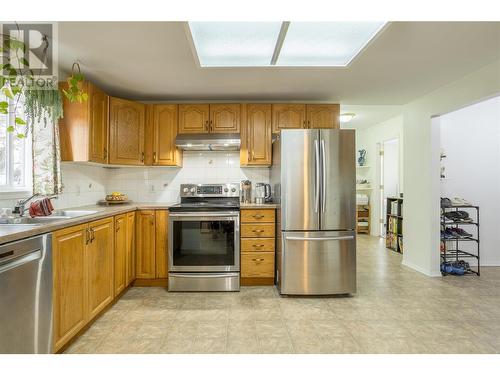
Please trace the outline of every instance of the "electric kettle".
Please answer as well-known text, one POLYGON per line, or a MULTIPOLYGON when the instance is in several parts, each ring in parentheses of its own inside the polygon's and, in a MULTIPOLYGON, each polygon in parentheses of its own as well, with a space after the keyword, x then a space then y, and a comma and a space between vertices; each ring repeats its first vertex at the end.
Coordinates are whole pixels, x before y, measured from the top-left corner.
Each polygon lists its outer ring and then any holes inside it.
POLYGON ((271 195, 271 188, 270 184, 264 183, 257 183, 255 186, 255 194, 256 198, 255 199, 255 203, 260 204, 270 201, 271 195))

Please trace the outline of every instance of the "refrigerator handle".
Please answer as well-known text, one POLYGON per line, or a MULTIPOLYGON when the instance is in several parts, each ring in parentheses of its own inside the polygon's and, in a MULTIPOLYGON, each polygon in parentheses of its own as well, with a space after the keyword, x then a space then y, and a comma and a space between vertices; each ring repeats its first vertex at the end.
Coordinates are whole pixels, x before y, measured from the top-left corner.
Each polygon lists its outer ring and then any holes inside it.
POLYGON ((315 211, 313 212, 317 213, 319 209, 319 205, 320 185, 320 153, 318 144, 318 140, 315 140, 315 193, 315 211))
POLYGON ((323 138, 321 141, 322 167, 322 193, 321 191, 322 210, 323 214, 326 210, 326 180, 326 159, 325 146, 325 142, 323 138))

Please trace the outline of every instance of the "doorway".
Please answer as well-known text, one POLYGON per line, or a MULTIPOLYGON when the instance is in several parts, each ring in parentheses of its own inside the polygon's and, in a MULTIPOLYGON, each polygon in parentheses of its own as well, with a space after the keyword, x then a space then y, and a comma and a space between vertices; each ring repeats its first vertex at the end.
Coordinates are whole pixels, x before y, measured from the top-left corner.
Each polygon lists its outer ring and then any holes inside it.
POLYGON ((394 138, 382 142, 378 144, 379 152, 379 179, 378 177, 380 192, 379 196, 380 200, 380 207, 381 207, 379 220, 380 226, 380 236, 385 237, 387 221, 387 214, 386 199, 389 197, 399 197, 399 138, 394 138))

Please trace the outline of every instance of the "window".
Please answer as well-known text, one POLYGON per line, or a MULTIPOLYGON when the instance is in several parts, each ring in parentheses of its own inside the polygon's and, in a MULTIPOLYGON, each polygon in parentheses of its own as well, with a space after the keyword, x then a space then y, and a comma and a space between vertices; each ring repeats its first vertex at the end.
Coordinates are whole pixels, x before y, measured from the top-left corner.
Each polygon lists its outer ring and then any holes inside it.
MULTIPOLYGON (((24 192, 31 191, 31 144, 30 137, 22 139, 18 138, 15 132, 8 132, 7 128, 14 125, 16 115, 13 111, 16 109, 18 117, 24 117, 24 107, 22 102, 18 103, 16 108, 14 100, 9 99, 9 107, 8 114, 0 114, 0 193, 11 192, 24 192)), ((5 100, 5 97, 0 96, 0 100, 5 100)))

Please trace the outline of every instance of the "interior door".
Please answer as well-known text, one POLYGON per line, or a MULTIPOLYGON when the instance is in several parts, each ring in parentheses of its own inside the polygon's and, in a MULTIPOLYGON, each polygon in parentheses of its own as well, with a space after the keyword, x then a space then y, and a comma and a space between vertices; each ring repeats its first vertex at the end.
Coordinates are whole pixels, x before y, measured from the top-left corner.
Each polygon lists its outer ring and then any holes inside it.
POLYGON ((355 130, 320 130, 320 142, 322 171, 321 186, 321 230, 349 230, 355 228, 356 216, 355 183, 356 178, 355 173, 355 130))
POLYGON ((280 269, 279 281, 280 293, 296 295, 304 294, 311 295, 356 293, 356 239, 354 231, 331 232, 323 231, 321 232, 283 232, 283 252, 280 269))
POLYGON ((319 230, 319 215, 320 171, 319 158, 320 154, 319 131, 315 130, 292 130, 286 129, 281 131, 280 146, 281 150, 281 194, 282 230, 319 230))

